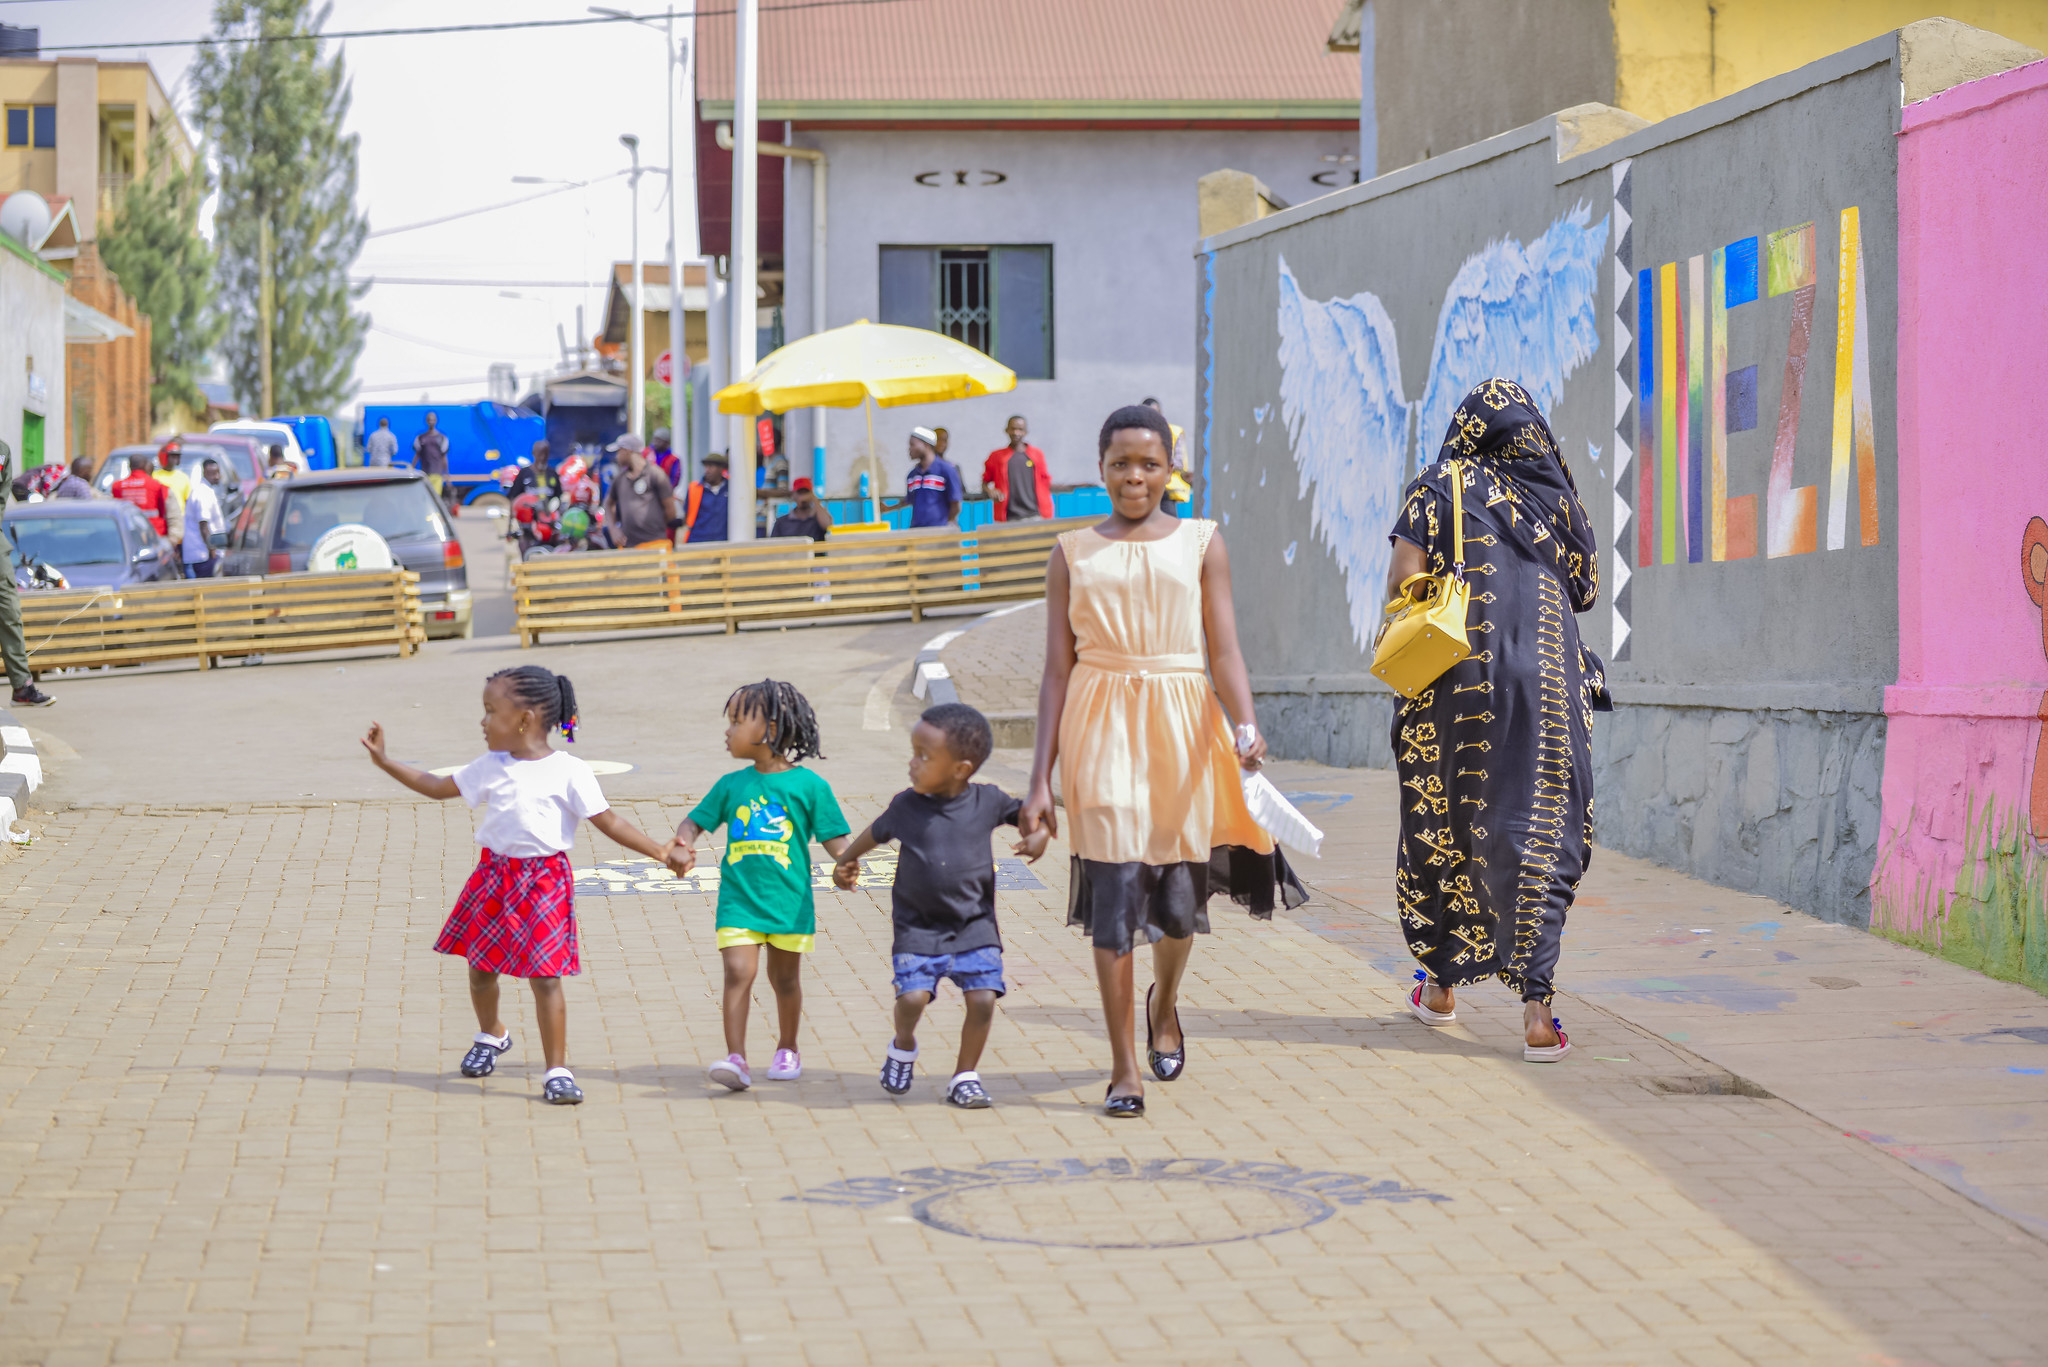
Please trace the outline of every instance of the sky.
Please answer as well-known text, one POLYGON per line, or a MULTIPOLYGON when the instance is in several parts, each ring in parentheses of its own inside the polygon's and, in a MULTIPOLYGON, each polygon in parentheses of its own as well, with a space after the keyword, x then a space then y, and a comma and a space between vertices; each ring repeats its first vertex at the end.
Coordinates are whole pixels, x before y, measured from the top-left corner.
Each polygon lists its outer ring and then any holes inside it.
MULTIPOLYGON (((579 181, 614 176, 630 164, 620 134, 638 134, 643 164, 664 167, 668 158, 664 77, 668 59, 660 28, 621 23, 578 28, 350 39, 341 45, 354 86, 348 129, 359 136, 359 199, 373 233, 533 194, 549 186, 514 184, 515 175, 579 181)), ((374 322, 356 369, 362 400, 393 402, 481 399, 490 362, 513 362, 526 382, 558 361, 557 325, 574 346, 578 303, 592 333, 600 324, 604 289, 379 284, 358 305, 374 322)), ((619 176, 527 204, 434 227, 370 238, 357 263, 355 274, 503 281, 602 282, 609 262, 630 258, 633 216, 627 179, 619 176)), ((211 0, 0 0, 0 23, 39 27, 46 53, 52 45, 197 38, 211 31, 211 0)), ((586 17, 583 0, 334 0, 325 31, 586 17)), ((112 48, 95 54, 102 60, 148 60, 196 138, 187 78, 193 46, 141 50, 112 48)), ((640 186, 640 247, 649 262, 666 257, 665 176, 646 175, 640 186)), ((688 104, 679 89, 677 137, 684 142, 682 255, 694 253, 693 187, 688 179, 688 104)), ((689 0, 613 0, 614 6, 645 14, 688 9, 689 0)))

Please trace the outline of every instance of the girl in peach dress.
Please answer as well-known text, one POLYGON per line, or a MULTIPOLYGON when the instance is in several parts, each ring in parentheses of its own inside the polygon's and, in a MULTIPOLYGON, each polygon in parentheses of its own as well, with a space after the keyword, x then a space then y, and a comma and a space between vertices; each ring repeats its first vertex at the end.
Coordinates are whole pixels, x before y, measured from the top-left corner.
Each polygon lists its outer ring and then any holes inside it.
POLYGON ((1132 950, 1140 938, 1152 945, 1154 981, 1147 995, 1148 1063, 1159 1081, 1177 1080, 1187 1064, 1176 999, 1195 933, 1208 933, 1207 902, 1223 891, 1260 919, 1270 918, 1277 896, 1291 908, 1307 898, 1271 837, 1255 823, 1244 802, 1240 769, 1257 769, 1267 748, 1255 725, 1249 681, 1237 640, 1227 552, 1213 521, 1177 518, 1161 506, 1171 468, 1171 431, 1156 410, 1133 406, 1112 413, 1100 435, 1101 468, 1114 511, 1095 527, 1063 534, 1047 565, 1048 636, 1032 781, 1019 821, 1026 835, 1042 824, 1057 833, 1050 775, 1059 763, 1072 847, 1070 922, 1090 932, 1114 1061, 1104 1109, 1117 1118, 1144 1114, 1143 1086, 1135 1052, 1132 950), (1225 705, 1238 724, 1236 745, 1225 705))

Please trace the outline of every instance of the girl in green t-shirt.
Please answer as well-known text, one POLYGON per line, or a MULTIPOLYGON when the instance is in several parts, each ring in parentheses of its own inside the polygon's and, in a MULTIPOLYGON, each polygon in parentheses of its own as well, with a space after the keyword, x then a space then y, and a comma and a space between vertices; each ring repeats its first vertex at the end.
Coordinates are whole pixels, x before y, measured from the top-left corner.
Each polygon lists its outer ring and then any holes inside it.
POLYGON ((821 756, 818 726, 810 703, 789 683, 765 680, 738 689, 725 704, 727 751, 751 765, 723 776, 676 830, 685 871, 694 865, 697 838, 724 825, 729 840, 721 860, 716 939, 724 969, 723 1016, 728 1056, 709 1066, 709 1077, 736 1092, 752 1086, 744 1051, 748 1010, 762 945, 768 946, 768 979, 778 1001, 779 1041, 767 1077, 792 1081, 802 1075, 796 1037, 801 1011, 800 956, 812 948, 816 934, 810 844, 816 839, 835 860, 849 843, 850 829, 825 779, 799 765, 805 757, 821 756))

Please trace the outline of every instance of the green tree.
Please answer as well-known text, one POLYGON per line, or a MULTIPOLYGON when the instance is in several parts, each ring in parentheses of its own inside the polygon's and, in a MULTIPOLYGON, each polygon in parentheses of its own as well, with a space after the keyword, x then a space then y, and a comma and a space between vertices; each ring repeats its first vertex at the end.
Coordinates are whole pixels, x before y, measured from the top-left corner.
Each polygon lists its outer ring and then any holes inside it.
POLYGON ((162 418, 173 404, 183 403, 197 413, 206 403, 193 374, 221 335, 221 320, 212 312, 214 255, 197 228, 200 208, 210 189, 204 165, 180 166, 162 135, 152 135, 148 156, 149 173, 131 183, 115 221, 101 230, 97 243, 103 260, 151 323, 151 413, 162 418))
POLYGON ((270 355, 276 410, 289 413, 330 412, 348 397, 370 319, 353 308, 368 286, 352 284, 347 275, 366 238, 367 220, 356 210, 357 138, 342 131, 352 96, 342 57, 328 54, 318 36, 332 6, 314 12, 309 0, 216 0, 214 36, 202 44, 192 74, 197 111, 209 138, 218 177, 215 235, 221 303, 226 317, 225 357, 237 392, 252 410, 261 402, 262 353, 260 324, 265 228, 274 298, 270 355))

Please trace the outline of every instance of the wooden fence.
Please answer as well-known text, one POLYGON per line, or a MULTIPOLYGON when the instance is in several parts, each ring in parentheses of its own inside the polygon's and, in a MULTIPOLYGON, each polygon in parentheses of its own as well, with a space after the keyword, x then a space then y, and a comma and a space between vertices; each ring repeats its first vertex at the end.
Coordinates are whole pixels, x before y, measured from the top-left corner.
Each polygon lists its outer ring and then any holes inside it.
POLYGON ((21 593, 20 600, 31 668, 37 669, 147 663, 196 657, 204 670, 218 657, 383 646, 409 657, 424 639, 417 573, 401 570, 202 579, 124 588, 21 593))
POLYGON ((982 528, 970 533, 867 533, 818 541, 789 538, 666 549, 551 555, 522 562, 513 567, 517 622, 522 646, 531 646, 544 633, 606 632, 722 622, 729 633, 744 621, 905 612, 916 621, 930 607, 1034 598, 1042 594, 1046 561, 1057 534, 1100 520, 1092 517, 982 528))

